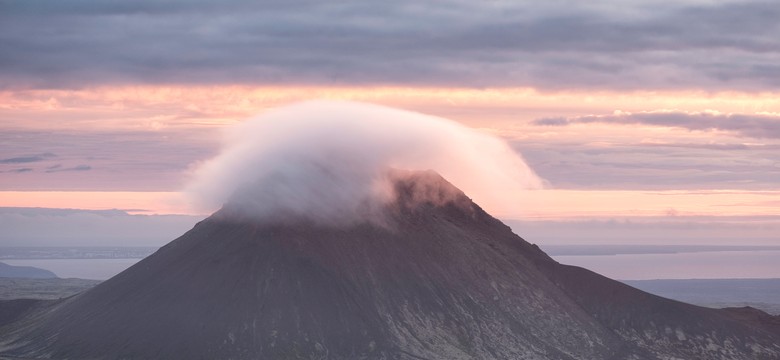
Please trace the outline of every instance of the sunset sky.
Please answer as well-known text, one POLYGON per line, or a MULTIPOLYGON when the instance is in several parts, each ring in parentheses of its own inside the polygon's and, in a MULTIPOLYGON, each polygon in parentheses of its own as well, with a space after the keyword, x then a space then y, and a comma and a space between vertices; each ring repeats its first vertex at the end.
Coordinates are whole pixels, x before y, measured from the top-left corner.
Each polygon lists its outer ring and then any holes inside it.
POLYGON ((329 2, 73 1, 0 1, 0 228, 0 245, 87 244, 161 245, 205 216, 179 195, 196 165, 218 154, 224 129, 273 107, 304 100, 322 98, 364 101, 445 117, 506 140, 546 182, 546 189, 527 192, 526 201, 513 211, 492 210, 529 241, 540 243, 610 243, 780 245, 780 21, 780 7, 772 1, 610 1, 597 4, 557 1, 329 2), (93 211, 120 208, 128 213, 93 211))

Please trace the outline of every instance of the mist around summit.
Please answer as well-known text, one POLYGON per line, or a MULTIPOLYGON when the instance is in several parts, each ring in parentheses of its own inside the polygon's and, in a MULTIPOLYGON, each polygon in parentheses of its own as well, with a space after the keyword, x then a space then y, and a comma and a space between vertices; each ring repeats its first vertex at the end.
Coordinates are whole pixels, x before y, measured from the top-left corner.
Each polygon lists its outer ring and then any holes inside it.
POLYGON ((341 223, 374 219, 376 208, 394 198, 390 172, 397 170, 434 170, 488 209, 510 209, 523 205, 522 190, 542 188, 543 182, 525 162, 522 157, 499 138, 464 126, 448 119, 366 103, 318 100, 300 103, 269 110, 228 130, 220 155, 198 165, 185 191, 201 209, 213 210, 229 202, 246 214, 261 219, 284 214, 302 216, 323 223, 341 223))
POLYGON ((198 168, 188 191, 206 206, 223 207, 182 235, 119 274, 75 296, 54 300, 18 299, 0 303, 0 358, 27 359, 355 359, 396 360, 507 359, 560 360, 620 359, 655 360, 667 359, 780 360, 780 318, 753 308, 708 309, 652 295, 582 268, 561 264, 488 213, 499 206, 522 206, 522 190, 541 187, 542 181, 503 141, 444 119, 367 104, 314 101, 271 110, 234 128, 221 154, 198 168))
MULTIPOLYGON (((0 303, 0 349, 0 358, 21 359, 283 359, 396 360, 507 359, 554 360, 632 359, 780 360, 780 318, 753 308, 710 309, 655 296, 579 267, 557 263, 537 246, 524 240, 434 171, 397 171, 386 172, 396 197, 382 209, 392 227, 370 222, 339 224, 305 221, 282 212, 281 222, 268 222, 284 207, 250 207, 267 205, 240 191, 222 209, 128 269, 78 295, 56 300, 35 300, 0 303), (259 218, 246 216, 251 209, 276 210, 259 218)), ((327 214, 302 213, 315 220, 328 219, 327 214)))

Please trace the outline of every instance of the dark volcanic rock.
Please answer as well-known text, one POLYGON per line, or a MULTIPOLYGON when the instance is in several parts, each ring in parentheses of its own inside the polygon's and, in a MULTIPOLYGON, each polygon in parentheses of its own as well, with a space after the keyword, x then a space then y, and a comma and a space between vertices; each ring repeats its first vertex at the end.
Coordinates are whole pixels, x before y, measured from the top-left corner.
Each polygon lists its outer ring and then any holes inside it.
POLYGON ((427 172, 400 177, 396 183, 397 201, 386 208, 385 224, 362 223, 338 227, 323 226, 300 218, 267 224, 241 215, 228 206, 128 270, 82 294, 42 308, 0 328, 0 356, 69 359, 215 359, 670 359, 780 359, 780 338, 774 318, 750 311, 706 309, 654 296, 580 268, 558 264, 533 245, 527 243, 436 174, 427 172))

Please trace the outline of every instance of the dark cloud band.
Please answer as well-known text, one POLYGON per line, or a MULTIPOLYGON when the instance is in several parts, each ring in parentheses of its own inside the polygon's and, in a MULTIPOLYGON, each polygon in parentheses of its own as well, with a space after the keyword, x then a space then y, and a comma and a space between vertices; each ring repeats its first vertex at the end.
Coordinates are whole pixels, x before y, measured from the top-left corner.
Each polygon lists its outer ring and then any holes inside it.
POLYGON ((672 112, 657 112, 628 113, 615 115, 594 115, 571 118, 544 118, 535 120, 533 124, 541 126, 565 126, 573 124, 603 123, 616 124, 639 124, 688 129, 688 130, 709 131, 715 130, 732 132, 742 137, 765 139, 780 139, 780 116, 776 115, 723 114, 703 112, 698 113, 672 112))
POLYGON ((474 87, 530 86, 545 89, 570 88, 636 89, 641 88, 683 88, 775 90, 780 76, 780 6, 763 1, 682 4, 643 2, 606 4, 531 2, 481 2, 453 1, 422 3, 411 1, 382 2, 236 1, 213 3, 201 1, 42 1, 0 1, 0 87, 76 87, 123 83, 213 83, 354 85, 371 84, 459 86, 474 87))
POLYGON ((20 164, 38 162, 46 160, 57 156, 51 153, 44 153, 42 154, 31 155, 25 156, 21 156, 3 159, 0 159, 0 164, 20 164))

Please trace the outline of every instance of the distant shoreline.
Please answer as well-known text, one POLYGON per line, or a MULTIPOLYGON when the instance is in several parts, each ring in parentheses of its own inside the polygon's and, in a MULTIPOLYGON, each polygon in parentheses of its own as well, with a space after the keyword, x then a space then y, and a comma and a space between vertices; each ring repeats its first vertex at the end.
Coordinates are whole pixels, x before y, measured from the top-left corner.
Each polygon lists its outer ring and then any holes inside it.
MULTIPOLYGON (((780 315, 780 278, 775 279, 678 279, 656 280, 630 280, 621 282, 641 290, 660 296, 705 307, 717 308, 750 306, 773 315, 780 315)), ((0 278, 0 301, 24 298, 50 300, 63 298, 74 295, 100 284, 102 280, 93 280, 72 278, 66 279, 34 279, 0 278)))
MULTIPOLYGON (((542 249, 558 262, 586 268, 611 278, 625 280, 682 279, 765 279, 780 278, 780 268, 775 263, 780 254, 780 246, 661 245, 541 245, 542 249)), ((52 271, 59 277, 104 280, 115 275, 157 251, 158 247, 0 247, 0 261, 17 266, 32 266, 52 271)))
POLYGON ((5 260, 29 260, 52 259, 142 259, 158 250, 160 247, 75 247, 63 247, 0 247, 0 261, 5 260))
POLYGON ((590 256, 613 255, 646 254, 672 254, 689 253, 712 252, 739 251, 780 251, 780 246, 764 246, 760 245, 752 246, 707 245, 539 245, 541 249, 551 256, 590 256))
MULTIPOLYGON (((585 244, 581 245, 538 245, 541 249, 551 256, 591 256, 641 254, 668 254, 735 251, 780 251, 780 246, 753 245, 619 245, 585 244)), ((19 259, 140 259, 154 253, 160 247, 138 246, 108 246, 104 247, 82 246, 32 247, 0 247, 0 260, 19 259)))
POLYGON ((672 279, 636 280, 620 281, 631 286, 650 293, 664 297, 697 305, 714 308, 751 306, 773 315, 780 315, 780 278, 772 279, 672 279))

